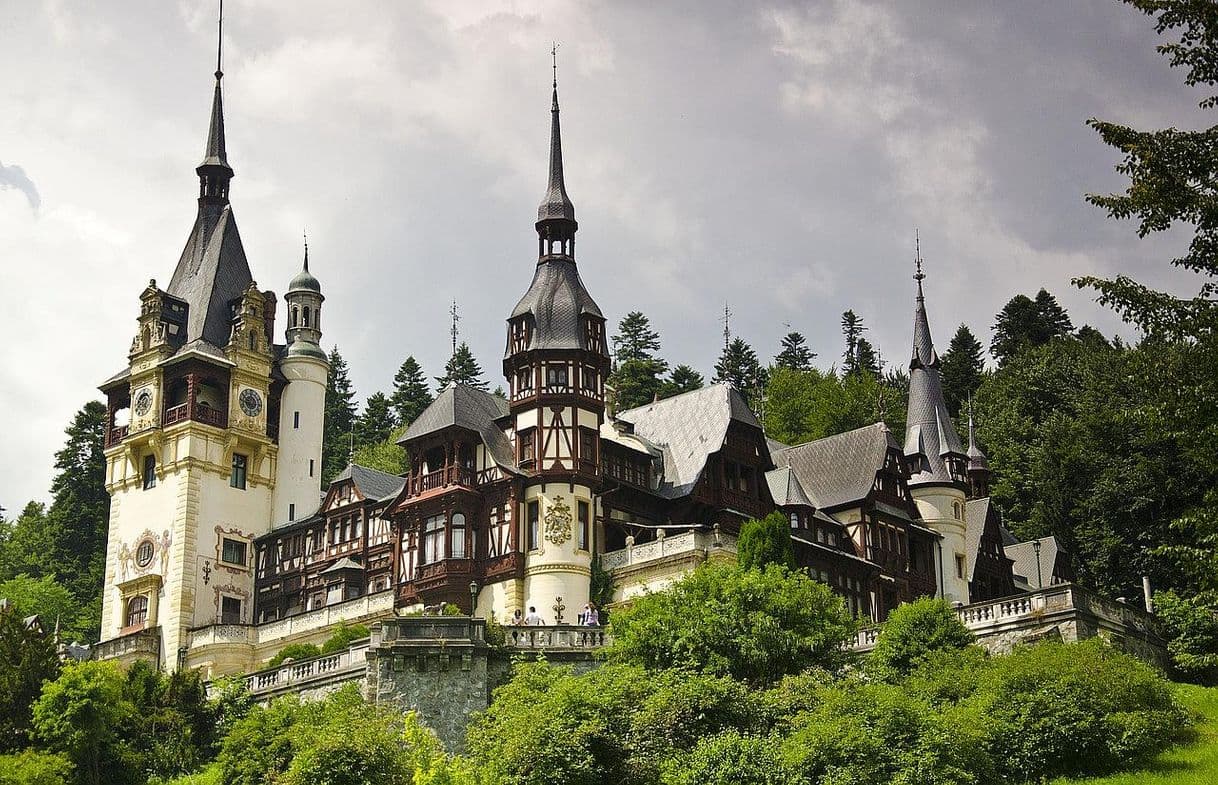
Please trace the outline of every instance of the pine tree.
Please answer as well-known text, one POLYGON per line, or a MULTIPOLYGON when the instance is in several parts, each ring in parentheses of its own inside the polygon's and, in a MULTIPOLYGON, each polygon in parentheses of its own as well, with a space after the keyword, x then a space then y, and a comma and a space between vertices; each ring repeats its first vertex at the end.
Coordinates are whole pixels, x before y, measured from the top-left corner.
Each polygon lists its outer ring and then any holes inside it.
POLYGON ((387 440, 395 425, 393 414, 390 408, 389 400, 381 391, 369 396, 365 404, 365 409, 358 419, 355 425, 355 438, 357 446, 373 445, 387 440))
POLYGON ((659 334, 651 328, 648 317, 636 310, 627 314, 619 323, 619 333, 611 337, 615 350, 615 358, 618 363, 624 363, 633 360, 654 359, 660 348, 659 334))
POLYGON ((755 351, 742 339, 736 336, 725 349, 715 367, 714 383, 726 382, 738 391, 755 410, 760 404, 767 378, 766 370, 760 365, 755 351))
POLYGON ((672 369, 668 378, 662 383, 660 393, 661 398, 671 397, 675 395, 700 389, 705 386, 705 379, 701 374, 688 365, 681 364, 672 369))
POLYGON ((55 539, 52 554, 46 554, 52 567, 48 572, 56 572, 79 602, 87 603, 100 595, 104 574, 110 497, 105 487, 104 439, 107 416, 106 406, 98 401, 90 401, 76 413, 66 432, 67 440, 55 457, 56 475, 52 484, 53 501, 47 513, 47 525, 55 539))
POLYGON ((1053 296, 1042 287, 1034 300, 1022 294, 1014 296, 1003 308, 996 317, 990 351, 1000 367, 1025 348, 1044 345, 1054 338, 1069 335, 1073 329, 1068 315, 1053 296))
POLYGON ((451 384, 463 384, 485 391, 488 384, 482 377, 483 370, 473 355, 467 343, 463 341, 458 346, 456 351, 445 366, 445 374, 441 377, 437 377, 438 388, 442 390, 451 384))
POLYGON ((408 356, 402 364, 394 377, 394 391, 389 399, 397 425, 408 425, 416 419, 433 400, 422 368, 413 356, 408 356))
POLYGON ((941 357, 940 373, 946 402, 953 417, 957 416, 966 401, 979 388, 984 376, 983 347, 966 324, 961 324, 952 339, 948 349, 941 357))
POLYGON ((807 348, 805 336, 798 332, 792 331, 785 336, 781 342, 782 349, 775 359, 775 366, 797 371, 806 371, 811 370, 811 361, 817 355, 807 348))
POLYGON ((323 486, 344 469, 348 461, 352 431, 357 413, 353 399, 355 394, 347 365, 336 346, 329 354, 330 373, 325 396, 325 414, 323 430, 322 471, 323 486))
POLYGON ((863 324, 861 319, 852 310, 848 310, 842 314, 841 321, 842 332, 845 339, 846 347, 843 357, 843 373, 849 375, 857 372, 859 368, 858 357, 858 344, 861 339, 862 333, 867 329, 863 324))
POLYGON ((853 373, 865 373, 874 376, 878 376, 882 370, 883 362, 878 353, 867 339, 859 337, 855 347, 855 363, 853 373))

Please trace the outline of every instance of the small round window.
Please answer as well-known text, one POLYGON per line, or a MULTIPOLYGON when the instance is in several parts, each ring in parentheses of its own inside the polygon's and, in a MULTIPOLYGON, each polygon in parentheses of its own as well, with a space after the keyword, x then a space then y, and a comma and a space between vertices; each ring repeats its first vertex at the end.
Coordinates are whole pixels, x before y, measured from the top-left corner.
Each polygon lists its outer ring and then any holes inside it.
POLYGON ((140 567, 146 567, 152 562, 154 547, 152 541, 146 539, 139 543, 136 550, 135 557, 136 564, 140 567))

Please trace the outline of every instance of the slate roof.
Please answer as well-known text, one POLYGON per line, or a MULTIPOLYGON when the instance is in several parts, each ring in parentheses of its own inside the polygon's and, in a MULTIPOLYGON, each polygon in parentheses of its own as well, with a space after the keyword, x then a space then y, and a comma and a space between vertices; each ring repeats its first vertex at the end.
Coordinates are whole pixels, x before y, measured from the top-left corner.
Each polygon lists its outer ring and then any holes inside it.
POLYGON ((992 501, 988 497, 966 501, 965 525, 966 580, 972 581, 980 547, 980 541, 984 533, 992 501))
MULTIPOLYGON (((910 486, 934 483, 955 483, 943 457, 950 453, 965 455, 945 402, 939 370, 940 360, 933 345, 925 307, 921 278, 919 276, 915 315, 913 349, 910 367, 910 385, 904 453, 907 457, 921 456, 926 460, 922 470, 914 474, 909 481, 910 486)), ((919 461, 912 464, 917 468, 919 461)))
POLYGON ((656 493, 666 498, 677 498, 688 494, 700 478, 709 455, 722 448, 731 422, 737 421, 761 430, 761 425, 738 392, 726 384, 715 384, 619 413, 616 418, 633 426, 634 432, 660 448, 664 455, 663 477, 656 493))
POLYGON ((583 284, 574 261, 564 257, 546 257, 538 263, 530 286, 512 311, 511 320, 526 314, 533 315, 534 325, 529 349, 586 349, 592 351, 602 351, 602 346, 586 346, 582 317, 587 313, 603 320, 603 314, 583 284))
POLYGON ((969 459, 969 469, 984 471, 989 469, 988 458, 977 444, 976 440, 974 419, 972 411, 972 403, 970 398, 969 405, 968 428, 968 442, 967 455, 969 459))
POLYGON ((218 347, 226 346, 230 341, 232 313, 230 303, 241 296, 253 281, 230 205, 202 204, 197 217, 167 290, 172 295, 186 302, 189 308, 186 329, 186 340, 202 339, 218 347))
POLYGON ((378 501, 396 496, 401 490, 405 483, 404 478, 350 462, 345 469, 331 481, 331 485, 349 479, 353 480, 355 486, 364 498, 378 501))
POLYGON ((1050 585, 1060 549, 1053 535, 1034 540, 1008 545, 1004 548, 1005 555, 1013 561, 1013 573, 1023 576, 1032 588, 1044 588, 1035 584, 1037 577, 1037 562, 1034 544, 1037 540, 1041 543, 1040 562, 1040 571, 1044 587, 1050 585))
POLYGON ((819 508, 830 509, 860 501, 870 493, 877 473, 885 464, 890 449, 899 447, 886 425, 881 422, 786 449, 774 455, 775 463, 781 467, 790 467, 802 488, 819 508))
POLYGON ((467 385, 451 385, 439 393, 436 398, 410 425, 398 443, 404 445, 414 440, 449 427, 458 427, 478 433, 497 465, 512 472, 518 472, 511 443, 495 421, 508 414, 508 404, 502 397, 467 385))
POLYGON ((575 209, 565 190, 561 147, 559 109, 556 82, 553 89, 550 164, 548 188, 538 210, 538 223, 551 220, 575 221, 575 209))
POLYGON ((816 507, 815 503, 808 496, 800 484, 798 479, 788 465, 767 472, 765 477, 775 504, 780 507, 799 505, 811 507, 816 507))

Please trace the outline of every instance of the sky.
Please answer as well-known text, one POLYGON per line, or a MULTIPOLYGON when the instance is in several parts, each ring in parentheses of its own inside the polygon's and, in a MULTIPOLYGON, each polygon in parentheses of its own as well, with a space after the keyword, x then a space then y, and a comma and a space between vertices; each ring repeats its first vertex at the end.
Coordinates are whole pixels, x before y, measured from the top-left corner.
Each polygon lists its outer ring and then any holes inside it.
MULTIPOLYGON (((633 309, 646 313, 661 336, 663 358, 711 373, 722 344, 724 306, 731 310, 730 329, 770 360, 789 329, 804 333, 824 368, 841 359, 840 314, 853 308, 887 363, 907 364, 912 327, 914 234, 920 233, 931 329, 941 350, 963 322, 988 346, 994 316, 1011 296, 1049 288, 1076 323, 1134 338, 1132 330, 1070 282, 1074 276, 1127 274, 1157 287, 1190 294, 1199 282, 1165 264, 1188 243, 1183 231, 1146 239, 1085 203, 1084 193, 1119 190, 1118 158, 1084 123, 1093 116, 1146 128, 1208 126, 1200 99, 1152 48, 1159 41, 1148 18, 1115 0, 809 2, 437 2, 228 0, 225 10, 223 79, 232 204, 259 287, 282 293, 301 263, 303 231, 326 296, 323 343, 344 355, 360 398, 391 387, 395 370, 409 354, 437 377, 450 352, 448 307, 457 300, 461 330, 494 385, 500 382, 506 316, 528 286, 536 258, 535 216, 547 179, 552 42, 557 42, 566 180, 580 223, 578 262, 583 280, 612 325, 633 309)), ((29 499, 46 499, 63 430, 101 381, 125 366, 142 290, 151 278, 167 284, 191 226, 215 69, 216 9, 213 1, 0 0, 0 332, 3 342, 0 391, 0 504, 15 516, 29 499)))

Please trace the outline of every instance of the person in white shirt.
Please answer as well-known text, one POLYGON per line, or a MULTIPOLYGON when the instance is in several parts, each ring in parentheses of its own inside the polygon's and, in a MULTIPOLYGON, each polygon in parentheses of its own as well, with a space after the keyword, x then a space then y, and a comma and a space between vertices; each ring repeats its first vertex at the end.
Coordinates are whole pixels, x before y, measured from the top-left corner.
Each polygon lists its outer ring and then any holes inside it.
POLYGON ((524 625, 529 626, 541 626, 545 623, 537 612, 535 607, 530 606, 527 614, 524 619, 524 625))

